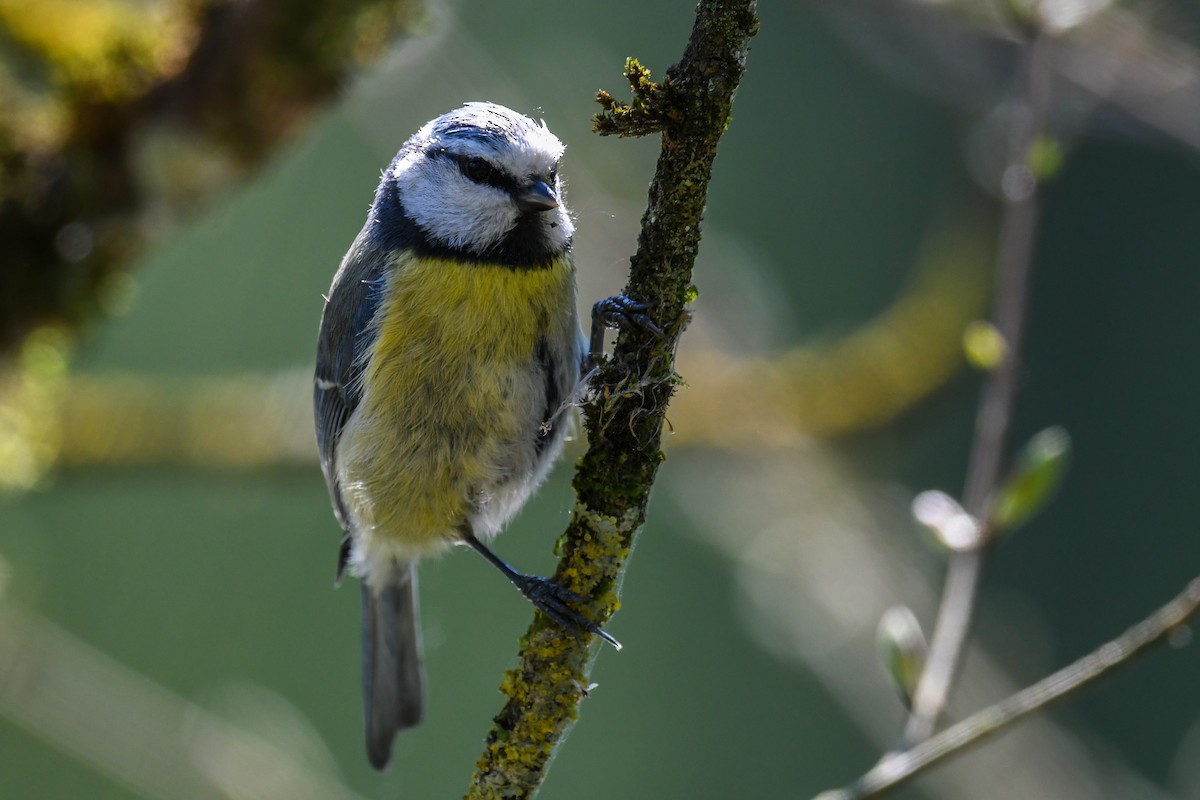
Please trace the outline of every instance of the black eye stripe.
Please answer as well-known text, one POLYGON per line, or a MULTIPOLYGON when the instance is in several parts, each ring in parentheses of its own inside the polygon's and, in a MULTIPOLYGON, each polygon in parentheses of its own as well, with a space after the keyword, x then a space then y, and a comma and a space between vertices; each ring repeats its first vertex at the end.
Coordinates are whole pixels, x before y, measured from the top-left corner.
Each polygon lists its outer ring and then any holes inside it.
MULTIPOLYGON (((473 182, 494 187, 514 194, 523 189, 522 182, 484 158, 451 152, 442 146, 426 149, 427 156, 431 158, 447 158, 455 162, 462 174, 473 182)), ((548 173, 548 183, 553 186, 557 178, 558 168, 556 164, 548 173)))
POLYGON ((467 178, 475 182, 494 186, 498 186, 503 176, 495 167, 484 159, 479 157, 460 158, 458 162, 461 171, 467 178))
POLYGON ((517 180, 482 157, 451 153, 443 149, 436 154, 446 156, 457 164, 461 173, 473 182, 494 187, 510 192, 515 192, 519 188, 517 180))

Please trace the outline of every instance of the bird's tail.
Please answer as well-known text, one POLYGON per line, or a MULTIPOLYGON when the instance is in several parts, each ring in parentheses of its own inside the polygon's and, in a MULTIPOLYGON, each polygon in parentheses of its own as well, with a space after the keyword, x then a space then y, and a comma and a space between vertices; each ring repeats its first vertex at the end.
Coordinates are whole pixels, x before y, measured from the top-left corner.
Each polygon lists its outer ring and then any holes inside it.
POLYGON ((366 744, 369 760, 377 770, 385 770, 390 759, 395 733, 420 723, 424 710, 423 671, 417 601, 416 568, 410 564, 397 568, 389 583, 377 590, 362 585, 362 658, 366 744))

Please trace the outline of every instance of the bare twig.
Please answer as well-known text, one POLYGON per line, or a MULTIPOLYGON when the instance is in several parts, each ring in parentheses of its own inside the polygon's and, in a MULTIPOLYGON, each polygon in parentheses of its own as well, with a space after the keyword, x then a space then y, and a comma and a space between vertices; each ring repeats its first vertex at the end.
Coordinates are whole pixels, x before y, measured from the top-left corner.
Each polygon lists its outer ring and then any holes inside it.
POLYGON ((1127 663, 1151 647, 1168 639, 1200 611, 1200 576, 1191 581, 1179 595, 1117 638, 1106 643, 1082 658, 1025 689, 977 713, 903 752, 888 753, 878 764, 847 788, 824 793, 816 800, 859 800, 880 795, 922 772, 1000 732, 1008 726, 1127 663))
MULTIPOLYGON (((983 386, 962 504, 969 514, 986 526, 990 504, 1007 459, 1012 419, 1019 388, 1023 339, 1039 202, 1037 180, 1030 167, 1029 156, 1034 143, 1043 134, 1049 87, 1047 63, 1050 41, 1036 34, 1025 48, 1023 70, 1024 91, 1013 115, 1008 163, 1001 180, 1004 206, 997 267, 994 325, 1007 344, 1005 359, 987 375, 983 386)), ((948 700, 974 613, 976 597, 990 548, 985 535, 982 547, 952 554, 930 645, 928 660, 917 687, 903 737, 904 744, 912 746, 931 736, 948 700)))

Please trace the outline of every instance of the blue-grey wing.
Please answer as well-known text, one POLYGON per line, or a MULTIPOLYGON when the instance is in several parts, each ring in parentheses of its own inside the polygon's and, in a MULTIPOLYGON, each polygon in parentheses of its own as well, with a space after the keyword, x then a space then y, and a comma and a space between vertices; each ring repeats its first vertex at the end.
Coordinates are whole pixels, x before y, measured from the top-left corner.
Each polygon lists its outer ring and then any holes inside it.
POLYGON ((534 363, 541 376, 544 387, 544 407, 540 418, 544 424, 535 444, 536 452, 539 462, 545 452, 557 453, 557 442, 561 441, 569 423, 568 407, 577 400, 573 396, 580 379, 583 360, 582 352, 585 347, 582 331, 576 329, 574 338, 567 341, 540 340, 535 347, 534 363))
POLYGON ((350 521, 337 483, 336 448, 343 429, 362 397, 361 374, 367 360, 367 351, 371 344, 371 322, 378 307, 387 261, 387 256, 371 243, 364 228, 349 250, 335 276, 326 301, 320 327, 314 383, 314 408, 316 436, 321 465, 339 522, 348 534, 350 521))

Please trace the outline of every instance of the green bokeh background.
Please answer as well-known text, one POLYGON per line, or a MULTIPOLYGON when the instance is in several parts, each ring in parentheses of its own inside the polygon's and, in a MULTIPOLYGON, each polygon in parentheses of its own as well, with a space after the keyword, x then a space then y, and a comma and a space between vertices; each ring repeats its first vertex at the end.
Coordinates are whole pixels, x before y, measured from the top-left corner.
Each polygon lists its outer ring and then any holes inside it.
MULTIPOLYGON (((77 469, 58 473, 44 489, 0 504, 0 551, 13 572, 5 599, 44 615, 109 656, 193 702, 212 706, 229 686, 258 685, 288 701, 328 746, 344 779, 365 797, 460 797, 500 697, 495 690, 531 614, 518 596, 479 559, 457 552, 421 568, 430 696, 427 722, 401 739, 392 773, 378 777, 367 766, 361 749, 357 588, 331 589, 338 534, 316 463, 309 468, 227 473, 200 469, 77 469)), ((1084 140, 1047 194, 1018 435, 1062 423, 1076 442, 1072 473, 1053 508, 999 550, 983 596, 984 622, 1017 597, 1050 643, 1037 660, 1002 652, 1024 681, 1081 654, 1163 601, 1200 569, 1192 487, 1200 460, 1197 300, 1200 295, 1200 172, 1194 155, 1133 140, 1084 140)), ((595 89, 620 90, 623 58, 634 54, 658 74, 677 56, 691 26, 691 0, 648 4, 624 0, 601 4, 464 3, 435 9, 432 40, 408 45, 277 158, 255 184, 224 199, 142 259, 134 310, 94 332, 76 361, 79 372, 206 375, 309 367, 324 288, 361 222, 380 170, 411 130, 465 99, 490 99, 541 114, 568 146, 567 174, 575 185, 594 179, 620 206, 574 206, 582 229, 595 218, 628 235, 616 251, 630 251, 656 143, 601 140, 589 133, 595 89)), ((770 349, 849 331, 886 307, 903 290, 925 234, 953 207, 979 202, 961 163, 964 118, 876 72, 807 4, 767 3, 712 186, 706 233, 753 256, 744 263, 701 255, 697 313, 722 319, 732 340, 770 349), (770 321, 738 319, 763 289, 774 297, 770 321)), ((746 630, 734 606, 734 576, 727 557, 695 537, 671 487, 673 462, 694 452, 680 448, 668 461, 611 628, 627 649, 600 652, 593 678, 599 684, 549 775, 543 798, 804 798, 848 780, 879 753, 804 667, 769 655, 746 630)), ((1097 747, 1111 748, 1154 785, 1178 781, 1180 743, 1200 722, 1200 647, 1153 655, 1055 712, 1097 747)), ((958 490, 970 436, 977 379, 965 374, 897 423, 835 444, 862 480, 958 490)), ((140 796, 0 718, 0 798, 115 798, 140 796)), ((498 543, 505 556, 530 572, 552 569, 551 547, 573 502, 563 467, 498 543)), ((620 288, 622 263, 589 264, 581 251, 582 299, 620 288)))

